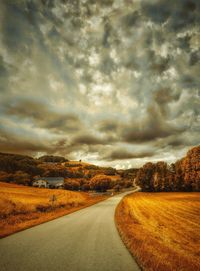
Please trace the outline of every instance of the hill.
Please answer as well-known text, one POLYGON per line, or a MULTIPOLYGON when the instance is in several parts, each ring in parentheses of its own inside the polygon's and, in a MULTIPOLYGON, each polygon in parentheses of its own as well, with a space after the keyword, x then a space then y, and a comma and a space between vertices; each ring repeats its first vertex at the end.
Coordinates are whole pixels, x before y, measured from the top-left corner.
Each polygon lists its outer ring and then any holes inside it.
POLYGON ((3 182, 13 183, 27 185, 31 186, 33 182, 36 177, 63 177, 65 180, 65 188, 69 190, 79 190, 86 191, 94 189, 94 177, 98 181, 97 175, 101 181, 102 180, 102 186, 95 186, 100 192, 104 186, 103 183, 105 180, 108 184, 107 189, 114 189, 118 191, 123 188, 127 188, 133 186, 133 181, 136 175, 136 170, 123 170, 117 171, 116 169, 109 167, 101 167, 94 165, 81 161, 70 161, 64 157, 56 156, 43 156, 37 159, 32 158, 32 157, 15 154, 0 153, 0 181, 3 182), (104 176, 104 180, 102 178, 102 174, 104 176))

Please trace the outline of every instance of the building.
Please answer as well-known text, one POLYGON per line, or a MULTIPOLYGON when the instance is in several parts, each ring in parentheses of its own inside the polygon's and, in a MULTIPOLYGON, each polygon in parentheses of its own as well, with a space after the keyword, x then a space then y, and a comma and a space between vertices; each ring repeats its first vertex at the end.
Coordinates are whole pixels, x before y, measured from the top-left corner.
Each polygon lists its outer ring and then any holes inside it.
POLYGON ((59 189, 64 188, 64 178, 62 177, 36 177, 33 183, 34 188, 35 187, 51 188, 55 188, 59 189))

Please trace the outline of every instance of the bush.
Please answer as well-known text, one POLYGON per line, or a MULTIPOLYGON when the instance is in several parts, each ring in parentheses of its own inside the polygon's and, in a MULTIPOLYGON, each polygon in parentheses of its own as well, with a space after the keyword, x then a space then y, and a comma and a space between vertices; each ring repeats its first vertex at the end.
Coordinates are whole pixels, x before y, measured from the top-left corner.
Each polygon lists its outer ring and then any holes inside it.
POLYGON ((64 184, 64 189, 69 190, 73 190, 78 191, 80 188, 80 182, 76 180, 70 179, 65 179, 64 184))
POLYGON ((107 189, 111 188, 112 181, 111 180, 108 176, 104 175, 97 175, 93 177, 90 182, 90 187, 91 189, 99 192, 103 192, 107 191, 107 189))
POLYGON ((37 159, 42 162, 53 163, 60 163, 68 161, 69 160, 64 157, 58 156, 49 155, 45 155, 39 158, 37 159))
POLYGON ((0 182, 7 182, 10 183, 8 182, 13 182, 13 174, 2 171, 0 171, 0 182))
POLYGON ((86 183, 82 185, 82 190, 85 191, 89 191, 90 189, 90 187, 89 183, 86 183))
POLYGON ((117 192, 121 191, 122 187, 118 184, 114 186, 114 191, 117 192))
POLYGON ((29 185, 31 181, 30 179, 30 175, 21 171, 17 171, 14 175, 13 173, 13 178, 14 182, 18 184, 29 185))

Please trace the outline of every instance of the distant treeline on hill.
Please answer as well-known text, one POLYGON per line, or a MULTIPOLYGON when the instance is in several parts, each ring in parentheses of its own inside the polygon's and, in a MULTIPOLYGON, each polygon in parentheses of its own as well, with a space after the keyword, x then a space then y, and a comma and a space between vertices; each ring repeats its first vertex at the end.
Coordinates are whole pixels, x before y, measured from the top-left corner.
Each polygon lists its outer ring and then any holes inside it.
POLYGON ((33 185, 35 177, 64 177, 64 188, 70 190, 81 190, 85 191, 90 190, 104 191, 108 189, 114 189, 118 191, 124 188, 128 188, 133 186, 133 182, 136 175, 136 171, 124 170, 119 172, 115 169, 110 167, 101 167, 85 163, 79 162, 70 161, 64 157, 56 156, 43 156, 37 159, 28 156, 13 154, 0 153, 0 181, 5 182, 21 184, 26 185, 33 185))
POLYGON ((42 162, 47 162, 60 163, 69 161, 69 160, 61 156, 45 155, 43 156, 42 156, 39 158, 37 159, 42 162))
POLYGON ((117 190, 130 187, 137 183, 142 189, 142 191, 156 192, 163 191, 200 191, 200 145, 190 150, 185 157, 173 164, 169 165, 164 162, 153 163, 149 162, 139 169, 116 170, 116 169, 109 167, 101 167, 89 164, 78 162, 71 162, 67 159, 63 157, 46 155, 36 159, 28 156, 13 154, 0 153, 0 181, 7 182, 11 182, 28 185, 32 185, 35 176, 48 177, 64 177, 65 181, 65 188, 73 190, 87 190, 92 189, 95 187, 99 190, 113 188, 117 190))
POLYGON ((164 191, 200 191, 200 146, 198 146, 188 151, 187 156, 178 161, 174 164, 168 165, 164 162, 152 163, 150 162, 146 164, 137 172, 137 176, 135 182, 141 187, 143 191, 155 192, 164 191))

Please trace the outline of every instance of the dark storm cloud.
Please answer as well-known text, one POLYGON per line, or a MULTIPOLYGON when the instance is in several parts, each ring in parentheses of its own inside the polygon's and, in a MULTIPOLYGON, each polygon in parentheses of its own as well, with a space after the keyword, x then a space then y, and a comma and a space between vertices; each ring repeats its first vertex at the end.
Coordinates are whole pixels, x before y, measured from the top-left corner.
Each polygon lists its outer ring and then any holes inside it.
POLYGON ((160 74, 167 70, 169 67, 169 58, 165 58, 158 56, 156 58, 155 53, 152 58, 152 60, 150 60, 151 65, 150 68, 152 71, 153 72, 158 73, 156 74, 160 74))
POLYGON ((180 150, 184 148, 188 148, 186 149, 192 148, 192 146, 199 145, 199 141, 198 134, 200 132, 195 132, 192 134, 189 132, 185 131, 184 133, 176 135, 173 135, 169 137, 166 139, 160 139, 155 142, 155 147, 158 148, 161 153, 167 151, 165 150, 170 151, 172 147, 175 150, 180 150))
MULTIPOLYGON (((167 116, 170 110, 169 108, 169 104, 172 102, 175 102, 179 100, 180 96, 181 95, 179 91, 174 91, 170 88, 162 88, 157 90, 153 93, 153 97, 154 101, 155 102, 158 109, 158 115, 160 112, 162 116, 167 116)), ((164 120, 159 120, 164 123, 164 120)), ((167 128, 170 130, 168 126, 167 128)))
POLYGON ((102 132, 116 132, 119 126, 119 123, 115 120, 116 121, 112 120, 104 120, 98 123, 98 130, 102 132))
POLYGON ((139 1, 125 0, 120 1, 112 0, 96 1, 40 0, 10 1, 2 0, 0 4, 0 144, 0 150, 37 154, 37 152, 68 155, 74 159, 79 156, 95 163, 105 163, 112 166, 138 166, 151 159, 161 159, 162 150, 166 155, 165 159, 170 161, 180 155, 179 149, 193 146, 198 143, 199 120, 200 66, 200 34, 199 30, 200 16, 200 2, 196 0, 143 0, 139 1), (130 160, 132 164, 126 164, 130 160))
POLYGON ((110 151, 112 152, 103 157, 104 159, 109 161, 118 160, 123 160, 130 159, 141 158, 150 157, 154 155, 154 152, 139 152, 141 153, 131 152, 124 149, 116 149, 118 150, 110 151))
POLYGON ((126 30, 127 28, 136 26, 137 28, 137 26, 140 22, 141 17, 138 11, 134 11, 130 13, 125 15, 126 16, 123 16, 121 21, 123 25, 123 26, 125 29, 126 30))
POLYGON ((179 128, 168 123, 162 118, 162 116, 159 111, 154 107, 149 107, 147 111, 147 114, 145 118, 139 122, 134 121, 132 125, 130 125, 124 129, 123 128, 122 134, 122 138, 127 142, 137 142, 139 143, 151 141, 160 138, 165 138, 173 134, 181 133, 182 129, 183 128, 179 128))
POLYGON ((72 141, 72 144, 79 144, 96 145, 103 145, 109 142, 107 141, 109 140, 102 138, 101 138, 91 135, 87 134, 83 134, 83 135, 76 136, 72 141))
POLYGON ((12 130, 6 129, 1 125, 0 128, 0 149, 5 152, 9 152, 24 153, 34 154, 40 151, 48 152, 52 147, 49 145, 44 143, 44 142, 33 137, 31 138, 26 138, 21 135, 14 134, 12 130))
POLYGON ((190 54, 189 65, 193 66, 198 64, 199 62, 200 64, 200 51, 195 51, 190 54))
POLYGON ((150 1, 142 1, 142 6, 144 14, 154 22, 157 23, 163 23, 167 21, 168 19, 168 24, 171 30, 173 31, 177 31, 187 27, 194 24, 198 24, 199 21, 199 17, 200 5, 198 0, 179 0, 175 1, 171 0, 157 0, 152 2, 150 1))
POLYGON ((0 54, 0 92, 2 92, 6 91, 6 90, 8 86, 9 69, 9 67, 4 61, 3 57, 0 54))
POLYGON ((158 23, 163 23, 170 17, 171 13, 171 8, 172 8, 168 0, 168 4, 167 1, 154 1, 153 3, 150 1, 143 1, 142 4, 143 11, 144 15, 151 19, 153 22, 158 23))
POLYGON ((3 7, 4 16, 3 18, 1 27, 2 29, 3 37, 3 41, 5 45, 12 53, 18 51, 23 50, 23 53, 25 53, 27 48, 29 48, 25 46, 30 46, 32 41, 32 39, 30 33, 31 29, 30 28, 30 24, 27 23, 27 19, 24 10, 25 6, 23 4, 21 5, 17 5, 17 3, 13 2, 12 4, 11 2, 4 6, 3 7), (26 24, 26 28, 24 27, 26 24))
POLYGON ((5 64, 2 56, 0 56, 0 78, 3 78, 7 76, 8 72, 5 64))
POLYGON ((100 66, 100 70, 102 73, 110 75, 112 72, 116 70, 116 66, 113 60, 107 55, 106 54, 104 58, 103 56, 100 66))
POLYGON ((74 114, 65 113, 56 111, 49 107, 48 104, 43 103, 40 101, 21 100, 21 101, 15 103, 10 105, 5 109, 7 114, 16 118, 16 117, 20 119, 20 120, 27 119, 33 120, 34 124, 37 126, 44 128, 51 129, 58 133, 63 131, 68 132, 73 132, 78 131, 82 128, 82 124, 78 116, 74 114))

